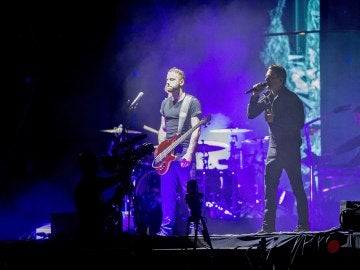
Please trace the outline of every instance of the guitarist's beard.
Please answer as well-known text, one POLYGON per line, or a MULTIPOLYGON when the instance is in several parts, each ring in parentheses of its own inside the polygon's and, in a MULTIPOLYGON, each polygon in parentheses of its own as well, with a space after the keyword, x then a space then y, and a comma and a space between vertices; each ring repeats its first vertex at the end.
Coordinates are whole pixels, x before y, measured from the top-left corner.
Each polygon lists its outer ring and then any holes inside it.
POLYGON ((165 89, 166 92, 172 95, 176 95, 176 94, 180 95, 181 86, 179 84, 175 86, 166 86, 165 89))

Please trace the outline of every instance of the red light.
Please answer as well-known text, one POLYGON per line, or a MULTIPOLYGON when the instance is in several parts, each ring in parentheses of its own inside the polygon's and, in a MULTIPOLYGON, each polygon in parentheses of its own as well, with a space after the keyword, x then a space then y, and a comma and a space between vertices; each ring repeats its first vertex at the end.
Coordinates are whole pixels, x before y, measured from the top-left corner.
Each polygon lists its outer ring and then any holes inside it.
POLYGON ((338 240, 334 239, 332 240, 330 240, 327 244, 327 251, 330 253, 335 253, 339 251, 340 247, 340 242, 338 240))

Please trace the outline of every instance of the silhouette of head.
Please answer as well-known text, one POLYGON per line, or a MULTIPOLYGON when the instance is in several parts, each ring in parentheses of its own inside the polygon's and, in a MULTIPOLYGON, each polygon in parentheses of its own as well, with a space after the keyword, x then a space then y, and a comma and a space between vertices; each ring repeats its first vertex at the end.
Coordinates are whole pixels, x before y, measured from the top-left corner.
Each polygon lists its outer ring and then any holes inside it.
POLYGON ((97 171, 99 167, 99 162, 95 154, 90 150, 85 150, 79 154, 78 157, 78 161, 80 168, 83 172, 97 172, 97 171))

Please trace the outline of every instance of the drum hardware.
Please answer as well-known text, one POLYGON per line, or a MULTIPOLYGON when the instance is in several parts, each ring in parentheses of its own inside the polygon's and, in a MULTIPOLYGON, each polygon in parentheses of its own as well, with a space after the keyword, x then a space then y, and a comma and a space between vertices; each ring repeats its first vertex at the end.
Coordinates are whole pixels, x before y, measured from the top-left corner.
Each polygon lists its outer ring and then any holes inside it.
POLYGON ((210 130, 211 133, 215 133, 228 134, 233 134, 238 133, 236 134, 243 133, 247 133, 252 131, 248 129, 232 128, 227 128, 225 129, 218 129, 210 130))
MULTIPOLYGON (((154 152, 154 146, 150 143, 138 144, 148 136, 142 133, 134 132, 128 132, 135 134, 140 134, 135 136, 129 137, 125 129, 118 128, 113 132, 109 132, 115 134, 116 140, 112 140, 106 155, 103 158, 102 162, 104 170, 110 173, 118 172, 124 174, 124 181, 126 181, 127 188, 122 200, 125 214, 128 213, 127 229, 130 230, 131 218, 135 219, 132 223, 136 224, 138 232, 143 233, 145 228, 143 216, 141 214, 141 207, 138 196, 136 196, 135 189, 136 188, 133 174, 135 169, 143 160, 154 152), (122 133, 116 133, 121 130, 122 133)), ((102 132, 108 132, 106 129, 102 132)))
POLYGON ((160 229, 162 218, 161 198, 160 185, 160 177, 154 169, 150 166, 142 166, 140 162, 140 167, 136 168, 137 172, 134 171, 134 173, 141 173, 138 175, 134 174, 133 179, 135 183, 135 196, 137 199, 139 210, 139 212, 133 214, 141 215, 140 219, 142 223, 136 224, 136 231, 138 232, 145 233, 151 235, 155 235, 160 229))
POLYGON ((232 171, 237 169, 237 165, 236 158, 238 155, 239 159, 239 163, 240 169, 243 169, 242 158, 242 152, 240 147, 240 149, 236 147, 237 141, 238 143, 238 139, 237 135, 231 135, 230 149, 229 164, 229 169, 232 170, 232 171))
MULTIPOLYGON (((224 171, 215 169, 216 170, 209 170, 208 162, 209 156, 208 152, 217 151, 226 148, 215 145, 211 145, 204 142, 197 144, 201 147, 197 148, 202 150, 202 174, 201 178, 203 182, 205 189, 204 194, 213 201, 212 205, 217 205, 218 212, 227 217, 231 216, 233 218, 237 216, 235 214, 241 206, 242 202, 238 195, 237 176, 237 172, 242 165, 240 164, 242 160, 240 148, 236 147, 238 140, 238 135, 232 133, 230 145, 228 146, 230 155, 228 159, 219 159, 218 162, 221 165, 228 165, 228 169, 224 171)), ((228 132, 228 130, 219 130, 219 132, 228 132)), ((243 132, 243 130, 237 130, 234 132, 243 132)))
POLYGON ((219 164, 224 165, 229 165, 229 160, 227 159, 219 159, 218 162, 219 164))
MULTIPOLYGON (((209 135, 210 138, 215 141, 219 141, 224 142, 230 145, 231 142, 233 142, 233 138, 232 135, 236 135, 236 143, 240 143, 242 140, 249 136, 252 132, 253 131, 249 129, 239 128, 225 128, 221 129, 218 129, 210 130, 209 135)), ((240 145, 238 144, 235 146, 240 147, 240 145)))
POLYGON ((203 153, 203 155, 201 159, 202 159, 203 166, 203 170, 209 169, 208 168, 208 162, 209 156, 208 152, 204 152, 206 153, 203 153))
POLYGON ((199 179, 203 181, 206 190, 205 194, 210 215, 213 218, 221 218, 233 219, 252 216, 256 217, 261 216, 263 201, 259 196, 259 187, 263 186, 257 183, 258 176, 263 173, 263 167, 266 156, 265 145, 268 140, 267 138, 245 140, 241 140, 242 134, 249 130, 237 129, 224 129, 220 130, 214 130, 209 132, 228 134, 231 139, 227 146, 229 155, 227 159, 222 158, 217 160, 217 163, 221 165, 227 165, 227 169, 221 170, 208 168, 212 166, 209 162, 212 153, 216 153, 217 149, 221 150, 221 147, 217 147, 218 142, 214 142, 216 147, 212 147, 211 142, 202 140, 203 148, 197 148, 203 150, 201 159, 202 163, 198 171, 201 175, 199 179), (240 178, 247 179, 243 184, 239 182, 240 178))
POLYGON ((130 234, 131 228, 137 233, 153 235, 160 229, 161 221, 161 210, 160 187, 160 179, 158 175, 152 167, 147 165, 140 160, 133 168, 131 175, 131 187, 124 197, 123 210, 124 215, 127 219, 127 223, 124 223, 124 227, 130 234))
POLYGON ((236 213, 241 206, 242 203, 237 193, 238 189, 236 188, 237 182, 237 176, 235 172, 228 172, 228 170, 219 170, 215 169, 213 170, 199 170, 198 180, 199 178, 204 183, 205 195, 207 204, 206 205, 209 209, 210 216, 213 218, 215 217, 222 218, 236 218, 236 213))
POLYGON ((201 143, 198 143, 197 148, 197 152, 201 152, 201 153, 217 151, 225 149, 225 147, 218 144, 219 145, 213 145, 206 143, 202 138, 201 143))
POLYGON ((131 134, 141 134, 142 132, 134 130, 130 130, 123 128, 122 124, 121 124, 117 127, 112 128, 114 129, 106 129, 100 130, 100 132, 116 134, 120 134, 124 132, 124 133, 131 134))
POLYGON ((147 135, 138 131, 126 129, 121 123, 118 127, 114 127, 114 129, 100 130, 100 132, 110 133, 114 134, 115 138, 115 139, 111 140, 107 151, 107 155, 110 156, 116 156, 121 152, 125 152, 126 150, 130 150, 134 148, 135 148, 136 144, 147 137, 147 135), (130 136, 130 134, 135 135, 137 136, 130 136))
MULTIPOLYGON (((262 184, 258 183, 258 181, 263 181, 262 177, 259 179, 260 174, 263 175, 264 166, 266 157, 266 151, 263 147, 268 140, 267 136, 263 139, 253 139, 243 140, 240 147, 236 147, 237 143, 237 135, 231 135, 230 150, 230 155, 228 159, 223 159, 219 160, 219 164, 228 165, 228 171, 226 176, 228 181, 231 186, 231 195, 227 193, 231 200, 226 202, 229 210, 233 215, 235 217, 261 216, 263 200, 261 194, 261 190, 262 184), (240 178, 246 179, 246 183, 237 183, 240 178)), ((220 203, 221 198, 219 198, 218 205, 220 203)), ((218 177, 223 178, 224 174, 218 177)))
POLYGON ((196 168, 199 169, 223 169, 221 165, 216 162, 222 157, 226 157, 228 154, 227 148, 228 149, 230 144, 216 141, 213 141, 199 140, 196 150, 196 168))

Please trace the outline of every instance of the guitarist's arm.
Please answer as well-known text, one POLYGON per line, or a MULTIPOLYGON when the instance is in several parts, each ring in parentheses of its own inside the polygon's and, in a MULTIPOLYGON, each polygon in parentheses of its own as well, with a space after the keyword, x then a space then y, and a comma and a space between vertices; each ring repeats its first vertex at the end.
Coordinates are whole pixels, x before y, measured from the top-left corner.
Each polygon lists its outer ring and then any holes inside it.
POLYGON ((160 127, 158 133, 158 142, 159 144, 165 140, 166 138, 166 132, 165 117, 163 116, 161 116, 161 120, 160 127))
MULTIPOLYGON (((181 164, 182 167, 186 167, 189 166, 192 160, 200 135, 201 130, 199 125, 199 127, 194 130, 191 135, 189 145, 186 154, 182 157, 181 164)), ((196 116, 191 118, 191 125, 193 126, 197 125, 200 121, 199 117, 196 116)))

